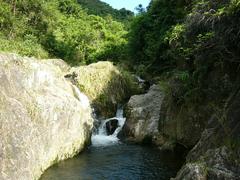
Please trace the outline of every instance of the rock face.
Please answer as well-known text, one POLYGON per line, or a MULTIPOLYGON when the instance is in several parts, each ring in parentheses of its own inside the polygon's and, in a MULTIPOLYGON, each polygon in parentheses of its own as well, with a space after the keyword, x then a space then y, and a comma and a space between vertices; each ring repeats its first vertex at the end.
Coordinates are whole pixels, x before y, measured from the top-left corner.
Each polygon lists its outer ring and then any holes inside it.
POLYGON ((159 131, 164 135, 164 139, 167 141, 171 140, 184 146, 185 148, 190 149, 197 143, 201 136, 201 134, 204 130, 205 125, 207 121, 207 120, 203 118, 208 118, 210 117, 206 114, 207 110, 205 110, 206 107, 199 105, 196 110, 195 107, 191 107, 191 105, 187 105, 183 107, 178 105, 170 100, 169 101, 169 97, 167 97, 163 100, 162 105, 163 103, 160 114, 159 127, 159 131))
MULTIPOLYGON (((152 141, 152 143, 158 146, 162 149, 174 150, 181 149, 182 153, 186 153, 184 151, 193 147, 197 142, 200 138, 205 126, 204 121, 202 120, 205 116, 200 113, 196 113, 195 109, 187 108, 180 108, 173 102, 172 102, 170 97, 164 94, 168 94, 162 87, 157 85, 153 85, 146 94, 132 96, 129 101, 126 108, 126 114, 127 120, 124 129, 124 134, 129 139, 140 143, 146 140, 152 141)), ((196 112, 201 112, 200 110, 196 112)))
POLYGON ((136 95, 131 97, 127 105, 126 112, 126 116, 127 120, 124 126, 124 132, 126 136, 134 138, 134 141, 141 142, 145 140, 151 138, 159 133, 158 128, 159 121, 160 117, 160 113, 162 102, 164 95, 159 86, 155 85, 152 85, 149 90, 148 93, 141 95, 136 95))
POLYGON ((190 152, 187 157, 187 163, 180 171, 175 179, 177 180, 184 179, 188 180, 189 179, 206 179, 213 180, 217 179, 230 180, 236 180, 240 179, 240 92, 238 89, 229 99, 225 108, 224 108, 222 116, 213 116, 208 123, 207 128, 202 134, 202 136, 200 140, 190 152))
POLYGON ((38 179, 44 170, 54 163, 73 156, 84 148, 90 137, 93 121, 91 117, 91 109, 87 97, 83 94, 73 85, 65 79, 62 69, 67 65, 60 60, 47 60, 41 61, 31 58, 24 58, 13 55, 7 55, 1 54, 0 57, 0 151, 0 179, 7 180, 23 179, 26 180, 38 179))
MULTIPOLYGON (((180 109, 174 101, 162 92, 160 86, 153 85, 147 93, 142 95, 132 96, 127 105, 126 112, 127 118, 124 130, 126 136, 131 138, 135 141, 142 142, 146 139, 157 145, 162 149, 171 149, 178 153, 177 150, 179 145, 184 148, 191 149, 186 158, 186 163, 178 173, 175 179, 178 180, 213 180, 217 179, 228 180, 236 180, 240 179, 240 87, 236 88, 237 89, 226 101, 225 107, 221 110, 221 114, 209 111, 206 106, 200 105, 195 109, 188 104, 180 109), (204 114, 200 112, 206 112, 204 114)), ((180 153, 185 153, 184 149, 180 149, 180 153)))

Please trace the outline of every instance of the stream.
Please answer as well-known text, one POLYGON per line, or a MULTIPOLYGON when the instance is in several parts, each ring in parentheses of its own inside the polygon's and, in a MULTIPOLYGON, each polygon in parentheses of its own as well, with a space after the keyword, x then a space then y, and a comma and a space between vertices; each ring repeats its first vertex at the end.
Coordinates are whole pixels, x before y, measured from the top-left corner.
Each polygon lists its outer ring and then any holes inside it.
POLYGON ((100 125, 97 131, 92 136, 92 145, 83 152, 71 159, 59 163, 49 168, 42 176, 40 180, 94 180, 105 179, 134 180, 145 179, 147 180, 152 179, 167 180, 175 176, 181 165, 182 161, 172 153, 168 152, 164 153, 153 147, 126 144, 121 142, 117 137, 117 135, 121 130, 124 124, 125 120, 123 116, 123 111, 120 107, 116 113, 116 117, 104 120, 100 125), (118 120, 118 126, 112 135, 107 135, 106 126, 107 122, 112 120, 118 120))

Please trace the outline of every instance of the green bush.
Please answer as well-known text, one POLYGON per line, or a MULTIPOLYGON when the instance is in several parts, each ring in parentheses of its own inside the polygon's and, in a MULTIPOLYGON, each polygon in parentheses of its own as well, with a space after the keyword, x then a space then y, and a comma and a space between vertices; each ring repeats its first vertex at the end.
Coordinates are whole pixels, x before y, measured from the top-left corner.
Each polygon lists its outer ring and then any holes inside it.
POLYGON ((23 55, 34 56, 43 58, 50 57, 54 57, 61 58, 73 65, 84 64, 98 61, 100 59, 117 59, 121 57, 121 53, 125 50, 120 46, 125 46, 126 42, 125 36, 127 32, 123 23, 115 21, 110 15, 102 17, 95 15, 89 15, 86 10, 83 9, 79 3, 74 0, 52 0, 48 1, 40 0, 28 0, 16 1, 0 0, 0 31, 2 44, 0 46, 0 51, 16 52, 23 55))
POLYGON ((3 52, 7 52, 21 54, 27 56, 33 56, 39 58, 47 58, 48 56, 48 54, 40 44, 38 43, 36 38, 30 35, 24 38, 24 40, 20 39, 9 40, 5 38, 0 36, 0 51, 3 52))

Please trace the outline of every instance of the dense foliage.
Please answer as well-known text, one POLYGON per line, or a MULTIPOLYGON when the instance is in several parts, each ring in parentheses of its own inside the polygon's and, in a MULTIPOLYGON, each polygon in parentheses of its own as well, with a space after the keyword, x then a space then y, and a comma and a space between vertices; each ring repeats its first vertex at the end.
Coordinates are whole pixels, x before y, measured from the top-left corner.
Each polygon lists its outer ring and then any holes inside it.
POLYGON ((206 0, 152 0, 146 11, 141 11, 132 20, 130 32, 127 32, 125 20, 129 21, 128 17, 132 16, 131 12, 123 10, 117 11, 105 3, 94 0, 52 0, 48 1, 42 0, 0 0, 0 50, 20 53, 24 55, 42 57, 40 58, 55 57, 62 58, 72 64, 89 63, 101 60, 110 60, 125 63, 134 67, 136 72, 141 75, 156 76, 175 79, 175 83, 178 87, 171 90, 177 103, 188 101, 197 102, 208 99, 214 101, 227 96, 237 78, 240 56, 240 28, 239 24, 240 8, 239 0, 210 1, 206 0))
POLYGON ((104 2, 97 0, 78 0, 82 7, 87 9, 87 12, 90 14, 97 15, 103 17, 107 17, 110 13, 112 17, 117 20, 123 22, 128 21, 133 18, 134 13, 130 11, 123 8, 119 10, 113 9, 111 6, 104 2))
POLYGON ((200 101, 219 101, 219 97, 223 99, 228 95, 232 88, 233 83, 237 78, 239 72, 240 58, 240 18, 240 0, 226 0, 222 1, 212 0, 198 0, 194 1, 188 0, 153 0, 150 5, 146 13, 142 13, 137 16, 132 24, 129 40, 129 45, 131 57, 137 71, 143 74, 149 74, 154 76, 169 77, 175 79, 175 84, 179 84, 178 91, 173 93, 177 103, 190 100, 195 104, 200 101))
POLYGON ((210 121, 216 126, 221 126, 223 136, 221 144, 226 146, 234 150, 239 149, 239 135, 233 135, 228 127, 232 120, 227 119, 228 113, 227 109, 230 101, 239 91, 240 85, 240 0, 152 0, 146 12, 140 13, 133 21, 129 35, 129 49, 131 59, 131 63, 137 72, 156 83, 158 82, 166 94, 165 103, 168 107, 167 113, 173 115, 172 119, 177 119, 178 124, 186 124, 198 122, 200 125, 197 130, 207 127, 210 121))
POLYGON ((137 61, 138 65, 142 65, 147 67, 156 68, 155 71, 163 71, 167 69, 172 68, 175 64, 174 60, 170 56, 172 55, 169 51, 170 47, 168 41, 166 41, 167 36, 169 35, 169 31, 177 24, 182 22, 184 17, 187 12, 187 6, 189 2, 184 0, 168 1, 170 0, 156 0, 151 2, 146 13, 141 13, 134 19, 131 30, 130 35, 130 52, 133 58, 137 53, 137 59, 131 58, 135 61, 137 61))
POLYGON ((52 0, 48 1, 42 0, 23 0, 19 1, 15 0, 0 0, 0 51, 15 52, 24 55, 40 57, 40 58, 55 57, 62 58, 72 64, 87 63, 93 62, 97 60, 119 58, 120 47, 126 45, 126 31, 123 24, 112 19, 111 14, 104 17, 102 17, 95 15, 89 15, 76 0, 52 0), (115 51, 116 48, 119 51, 115 51))

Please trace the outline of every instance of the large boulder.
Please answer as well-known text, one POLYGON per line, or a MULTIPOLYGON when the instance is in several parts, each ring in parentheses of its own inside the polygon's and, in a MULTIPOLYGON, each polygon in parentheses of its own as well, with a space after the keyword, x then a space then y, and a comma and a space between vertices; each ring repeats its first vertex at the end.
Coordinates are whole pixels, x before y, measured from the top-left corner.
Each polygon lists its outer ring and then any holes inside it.
POLYGON ((126 122, 124 126, 124 132, 125 136, 130 137, 133 141, 140 142, 140 143, 146 140, 150 140, 151 141, 154 136, 158 135, 159 131, 158 130, 158 126, 160 117, 160 113, 163 97, 164 99, 164 93, 163 93, 158 85, 153 85, 146 94, 132 96, 129 101, 126 108, 126 122))
POLYGON ((73 85, 65 79, 62 71, 66 65, 60 60, 46 60, 42 61, 32 58, 24 58, 10 54, 6 55, 2 54, 0 56, 0 152, 0 179, 7 180, 23 179, 26 180, 38 179, 44 170, 56 162, 72 157, 82 150, 89 141, 93 121, 91 117, 91 109, 89 103, 88 98, 83 94, 73 85))
POLYGON ((135 84, 134 79, 131 75, 124 71, 119 69, 116 65, 115 67, 112 62, 102 61, 85 66, 73 67, 70 71, 69 76, 76 85, 83 92, 88 96, 96 112, 100 116, 109 117, 113 117, 117 109, 117 104, 125 102, 131 95, 137 91, 137 84, 135 84))
POLYGON ((136 95, 131 97, 126 107, 126 116, 127 120, 123 130, 124 130, 123 136, 126 136, 128 141, 129 140, 141 143, 146 143, 144 142, 152 143, 158 146, 162 149, 167 150, 181 151, 181 154, 186 152, 186 151, 194 146, 200 138, 205 125, 205 121, 201 120, 205 117, 205 114, 201 114, 199 109, 203 107, 199 107, 197 112, 195 108, 185 107, 178 107, 176 103, 173 102, 171 97, 167 91, 160 85, 152 85, 147 93, 140 95, 136 95))

